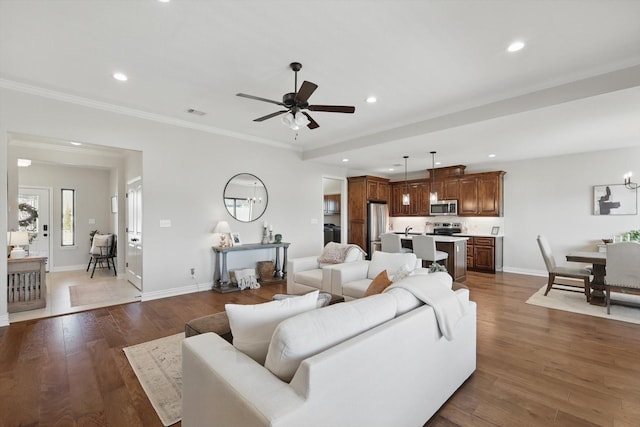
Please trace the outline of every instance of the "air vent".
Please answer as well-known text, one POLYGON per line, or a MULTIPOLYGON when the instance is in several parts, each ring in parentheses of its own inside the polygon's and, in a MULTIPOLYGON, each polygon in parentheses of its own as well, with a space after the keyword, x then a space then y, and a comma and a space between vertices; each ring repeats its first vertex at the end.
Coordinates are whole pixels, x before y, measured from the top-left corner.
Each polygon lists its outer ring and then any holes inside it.
POLYGON ((187 113, 193 114, 199 116, 204 116, 206 113, 202 111, 191 108, 185 111, 189 112, 187 113))

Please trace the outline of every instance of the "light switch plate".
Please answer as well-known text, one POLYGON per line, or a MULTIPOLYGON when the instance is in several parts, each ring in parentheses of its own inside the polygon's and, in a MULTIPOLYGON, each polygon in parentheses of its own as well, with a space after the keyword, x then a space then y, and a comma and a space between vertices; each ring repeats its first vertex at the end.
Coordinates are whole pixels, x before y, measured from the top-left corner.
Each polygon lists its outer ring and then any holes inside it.
POLYGON ((312 218, 311 220, 311 224, 313 225, 318 224, 318 219, 316 218, 312 218))
POLYGON ((167 227, 171 227, 171 220, 166 219, 164 220, 160 220, 160 227, 164 227, 163 228, 167 227))
POLYGON ((91 219, 88 219, 88 224, 95 224, 96 222, 97 221, 93 218, 89 218, 91 219))

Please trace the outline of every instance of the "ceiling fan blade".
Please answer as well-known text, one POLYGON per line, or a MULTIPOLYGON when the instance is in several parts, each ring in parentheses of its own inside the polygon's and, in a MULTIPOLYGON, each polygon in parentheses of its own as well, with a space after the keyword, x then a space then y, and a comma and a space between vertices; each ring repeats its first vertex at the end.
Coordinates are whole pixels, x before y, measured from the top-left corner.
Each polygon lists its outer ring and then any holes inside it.
POLYGON ((282 110, 271 114, 257 118, 252 121, 256 122, 260 122, 271 118, 282 114, 288 112, 288 110, 282 110))
POLYGON ((271 100, 268 99, 255 96, 241 93, 237 93, 236 96, 266 102, 278 105, 285 106, 282 102, 271 100))
POLYGON ((295 101, 301 104, 304 104, 315 90, 316 90, 318 86, 312 82, 304 81, 295 97, 295 101))
POLYGON ((315 129, 319 127, 319 124, 307 113, 303 111, 301 112, 309 119, 309 123, 307 125, 308 128, 311 129, 315 129))
POLYGON ((325 105, 309 105, 307 110, 314 111, 328 112, 347 113, 355 113, 355 106, 347 106, 325 105))

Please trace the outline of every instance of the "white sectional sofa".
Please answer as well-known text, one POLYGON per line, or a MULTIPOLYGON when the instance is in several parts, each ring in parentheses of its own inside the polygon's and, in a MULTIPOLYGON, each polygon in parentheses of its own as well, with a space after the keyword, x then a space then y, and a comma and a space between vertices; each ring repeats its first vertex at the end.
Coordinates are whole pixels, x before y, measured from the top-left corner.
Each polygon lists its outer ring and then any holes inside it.
POLYGON ((343 245, 333 242, 329 242, 320 256, 313 256, 289 259, 287 263, 287 293, 292 294, 298 294, 318 290, 331 293, 331 274, 330 269, 342 263, 348 263, 363 260, 365 255, 363 251, 355 245, 343 245), (342 255, 339 259, 329 256, 327 260, 332 262, 323 262, 323 254, 330 254, 332 250, 342 255), (347 250, 342 252, 343 248, 347 250))
POLYGON ((423 425, 476 369, 476 304, 470 300, 468 289, 450 290, 451 280, 447 273, 413 276, 397 282, 383 293, 306 312, 282 321, 273 333, 264 367, 214 333, 193 336, 183 341, 183 380, 182 425, 186 427, 216 426, 327 427, 355 426, 380 427, 418 427, 423 425), (431 306, 421 303, 412 292, 400 287, 403 282, 426 289, 430 287, 447 296, 448 304, 431 306), (444 337, 442 330, 442 312, 452 307, 459 312, 454 322, 449 322, 449 330, 454 332, 444 337), (447 277, 449 288, 442 286, 443 275, 447 277))
POLYGON ((372 260, 367 260, 337 265, 327 272, 331 274, 331 293, 345 296, 345 300, 349 300, 363 297, 372 280, 381 272, 386 270, 390 278, 400 270, 417 274, 428 274, 428 269, 422 269, 422 260, 412 253, 390 253, 378 251, 373 253, 372 260))

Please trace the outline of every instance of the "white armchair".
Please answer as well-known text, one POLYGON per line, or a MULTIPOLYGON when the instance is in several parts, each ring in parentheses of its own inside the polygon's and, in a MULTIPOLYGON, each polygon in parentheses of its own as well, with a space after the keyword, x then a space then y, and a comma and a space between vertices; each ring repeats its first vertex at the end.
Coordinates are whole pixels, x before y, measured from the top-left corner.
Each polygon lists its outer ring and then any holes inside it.
POLYGON ((364 258, 364 252, 356 245, 341 245, 330 241, 326 246, 321 256, 312 256, 289 259, 287 263, 287 293, 292 294, 304 293, 316 290, 332 293, 331 280, 332 280, 331 269, 338 265, 347 264, 359 261, 364 258), (333 263, 323 262, 329 258, 333 263), (341 256, 335 255, 341 251, 341 256))
POLYGON ((349 300, 363 297, 372 280, 385 269, 390 277, 403 267, 408 271, 423 274, 427 274, 428 270, 421 268, 422 264, 422 260, 412 253, 390 253, 378 251, 373 254, 371 261, 359 261, 346 264, 337 265, 330 269, 331 279, 331 293, 345 296, 345 300, 349 300))

